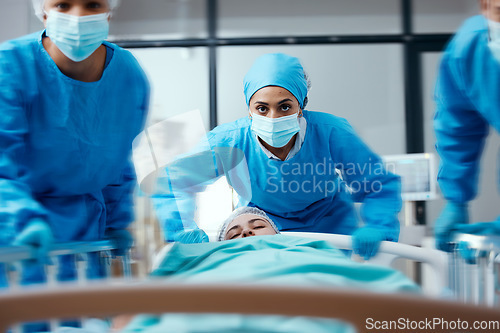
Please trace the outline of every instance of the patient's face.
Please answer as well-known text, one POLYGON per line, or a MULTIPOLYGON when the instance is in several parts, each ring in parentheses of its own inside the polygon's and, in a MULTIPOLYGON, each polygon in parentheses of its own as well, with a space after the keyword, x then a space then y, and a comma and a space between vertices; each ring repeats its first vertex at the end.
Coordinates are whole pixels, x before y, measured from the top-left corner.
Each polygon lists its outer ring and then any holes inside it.
POLYGON ((230 223, 226 229, 225 240, 243 238, 251 236, 270 235, 274 235, 277 233, 270 224, 266 220, 259 216, 251 214, 245 214, 239 216, 230 223))

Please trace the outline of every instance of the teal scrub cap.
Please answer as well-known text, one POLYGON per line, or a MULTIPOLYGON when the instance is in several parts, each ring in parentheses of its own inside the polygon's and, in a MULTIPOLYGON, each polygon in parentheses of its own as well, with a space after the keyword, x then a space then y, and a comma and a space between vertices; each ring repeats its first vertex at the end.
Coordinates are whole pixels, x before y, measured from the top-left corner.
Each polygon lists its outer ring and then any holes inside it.
POLYGON ((303 68, 298 58, 281 53, 275 53, 259 56, 244 78, 244 91, 247 107, 252 96, 260 89, 267 86, 278 86, 286 89, 296 97, 302 110, 305 107, 304 102, 307 96, 308 90, 308 85, 303 68))

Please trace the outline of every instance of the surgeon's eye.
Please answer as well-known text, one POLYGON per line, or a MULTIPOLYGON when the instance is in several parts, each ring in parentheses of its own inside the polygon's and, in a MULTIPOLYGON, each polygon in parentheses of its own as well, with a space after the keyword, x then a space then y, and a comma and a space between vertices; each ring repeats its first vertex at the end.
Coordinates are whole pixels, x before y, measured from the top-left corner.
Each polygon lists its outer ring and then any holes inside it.
POLYGON ((97 2, 91 2, 87 4, 87 8, 92 9, 98 9, 103 7, 103 4, 99 2, 95 1, 97 2))
POLYGON ((255 109, 261 113, 266 113, 267 111, 267 107, 263 106, 259 106, 255 109))
POLYGON ((69 3, 65 2, 59 2, 55 4, 54 7, 60 10, 64 10, 69 8, 70 7, 69 3))
POLYGON ((291 106, 286 104, 282 104, 284 105, 281 105, 281 110, 285 112, 289 111, 291 108, 291 106))

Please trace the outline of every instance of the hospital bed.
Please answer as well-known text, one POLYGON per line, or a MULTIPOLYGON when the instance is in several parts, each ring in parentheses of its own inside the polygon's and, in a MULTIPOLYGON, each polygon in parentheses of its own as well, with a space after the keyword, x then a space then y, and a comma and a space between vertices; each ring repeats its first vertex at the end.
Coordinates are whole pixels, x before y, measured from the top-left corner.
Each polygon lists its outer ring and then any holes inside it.
POLYGON ((470 263, 462 259, 456 251, 449 255, 449 286, 456 298, 464 302, 478 304, 486 304, 492 306, 500 306, 500 236, 490 236, 466 234, 457 234, 454 240, 456 244, 462 241, 466 242, 475 253, 474 257, 475 263, 470 263))
MULTIPOLYGON (((124 255, 116 256, 112 253, 115 249, 110 241, 102 240, 103 241, 83 242, 71 242, 52 245, 49 255, 49 263, 44 267, 47 277, 48 284, 57 284, 56 277, 58 269, 58 260, 55 259, 60 256, 70 255, 74 255, 78 283, 85 283, 87 280, 86 274, 87 264, 86 256, 91 253, 98 253, 104 270, 104 277, 112 277, 112 259, 117 258, 121 269, 121 275, 124 277, 132 277, 130 253, 124 255)), ((6 273, 11 287, 19 287, 20 275, 22 268, 21 261, 28 260, 36 257, 31 248, 27 246, 11 246, 9 247, 0 247, 0 263, 6 264, 6 273)))
MULTIPOLYGON (((410 296, 374 294, 370 294, 344 290, 328 290, 316 288, 299 289, 295 288, 277 287, 256 289, 248 286, 194 285, 153 283, 145 285, 90 285, 84 289, 66 288, 50 289, 27 292, 16 292, 0 297, 0 330, 4 331, 8 325, 15 322, 60 316, 71 317, 79 315, 104 317, 124 313, 164 313, 171 312, 194 313, 217 313, 274 314, 290 316, 308 316, 340 319, 355 326, 358 332, 366 332, 367 318, 373 318, 380 322, 398 322, 402 318, 411 318, 411 323, 407 330, 398 330, 410 332, 415 331, 414 325, 437 320, 450 322, 468 322, 467 331, 492 332, 498 331, 498 326, 493 326, 500 318, 500 310, 498 309, 410 296), (488 330, 483 326, 478 329, 472 327, 473 323, 486 323, 480 325, 490 325, 488 330)), ((445 329, 436 323, 436 326, 427 326, 433 329, 421 331, 448 332, 455 330, 445 329)))
MULTIPOLYGON (((55 281, 51 278, 52 284, 42 289, 23 289, 19 288, 0 294, 0 329, 25 321, 80 316, 96 316, 101 317, 123 313, 199 312, 222 313, 238 312, 248 314, 262 313, 295 316, 315 316, 342 319, 353 324, 360 331, 364 331, 367 317, 388 321, 408 317, 411 313, 411 319, 417 321, 433 318, 441 318, 445 320, 482 321, 500 320, 500 310, 488 307, 460 303, 438 299, 448 285, 448 270, 447 255, 437 250, 420 248, 398 243, 382 242, 379 255, 372 258, 369 262, 388 266, 399 258, 405 258, 429 265, 436 283, 423 292, 430 297, 425 298, 403 295, 368 294, 352 290, 330 290, 323 288, 307 288, 273 287, 258 289, 239 285, 189 285, 149 282, 137 280, 119 280, 113 279, 107 282, 81 284, 78 289, 73 285, 55 285, 55 281)), ((50 255, 78 254, 98 251, 103 253, 104 258, 109 257, 112 245, 105 241, 90 243, 57 244, 50 255)), ((350 236, 310 233, 285 233, 300 237, 327 240, 342 249, 350 249, 350 236)), ((29 249, 5 248, 0 251, 0 262, 12 262, 26 259, 30 257, 29 249)), ((123 261, 125 274, 130 276, 129 258, 124 256, 123 261)), ((498 292, 498 284, 494 290, 498 292)))
MULTIPOLYGON (((486 236, 466 234, 458 234, 454 240, 455 244, 464 241, 468 243, 469 247, 475 251, 476 263, 472 264, 462 259, 457 251, 448 254, 431 248, 422 248, 399 243, 387 242, 382 242, 378 254, 367 262, 391 267, 397 259, 406 259, 424 264, 427 268, 428 280, 432 282, 428 285, 423 285, 423 291, 427 296, 443 297, 466 303, 487 305, 500 307, 500 236, 486 236)), ((326 240, 341 249, 351 250, 351 237, 343 235, 336 235, 312 233, 288 233, 298 236, 326 240)))

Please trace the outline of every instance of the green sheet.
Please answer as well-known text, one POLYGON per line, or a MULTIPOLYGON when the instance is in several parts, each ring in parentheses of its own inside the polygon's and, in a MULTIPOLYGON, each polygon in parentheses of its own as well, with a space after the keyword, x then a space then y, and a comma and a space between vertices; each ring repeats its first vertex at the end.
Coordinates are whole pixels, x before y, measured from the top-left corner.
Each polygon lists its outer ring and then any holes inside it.
MULTIPOLYGON (((401 273, 390 268, 354 262, 349 259, 339 250, 327 242, 283 235, 253 237, 214 243, 190 244, 175 244, 163 261, 158 269, 151 274, 153 278, 185 283, 245 283, 287 286, 293 285, 302 286, 360 289, 370 292, 395 293, 393 292, 420 293, 419 287, 401 273)), ((313 318, 291 318, 280 316, 201 315, 168 314, 160 316, 140 315, 123 332, 288 332, 318 332, 352 332, 351 327, 334 320, 313 318)))

